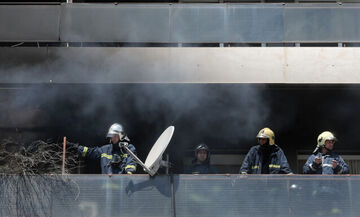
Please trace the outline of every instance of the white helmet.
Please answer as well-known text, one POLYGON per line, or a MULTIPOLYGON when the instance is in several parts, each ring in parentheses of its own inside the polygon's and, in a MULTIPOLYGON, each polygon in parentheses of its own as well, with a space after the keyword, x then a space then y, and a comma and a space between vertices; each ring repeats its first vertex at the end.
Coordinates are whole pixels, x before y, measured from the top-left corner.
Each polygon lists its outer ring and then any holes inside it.
POLYGON ((317 141, 317 147, 323 147, 325 145, 325 141, 327 140, 331 140, 335 141, 337 140, 333 133, 332 133, 328 131, 325 131, 323 132, 318 136, 317 141))
POLYGON ((116 135, 119 135, 120 140, 123 140, 125 136, 126 137, 123 126, 121 124, 115 123, 111 125, 109 129, 106 137, 109 138, 111 138, 116 135))

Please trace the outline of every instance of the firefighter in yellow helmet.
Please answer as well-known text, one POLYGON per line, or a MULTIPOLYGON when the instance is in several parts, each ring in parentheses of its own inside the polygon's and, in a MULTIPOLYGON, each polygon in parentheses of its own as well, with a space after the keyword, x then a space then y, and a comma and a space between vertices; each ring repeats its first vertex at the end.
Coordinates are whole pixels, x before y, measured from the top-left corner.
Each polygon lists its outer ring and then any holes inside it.
POLYGON ((245 174, 288 174, 292 173, 287 160, 281 148, 275 144, 275 134, 271 129, 267 128, 262 128, 259 132, 256 137, 258 141, 258 145, 252 147, 246 156, 241 166, 240 173, 245 174))
POLYGON ((337 154, 333 152, 334 145, 336 138, 333 133, 328 131, 324 131, 318 136, 317 141, 317 146, 312 155, 308 159, 303 168, 303 173, 308 174, 349 174, 349 169, 342 157, 337 154))

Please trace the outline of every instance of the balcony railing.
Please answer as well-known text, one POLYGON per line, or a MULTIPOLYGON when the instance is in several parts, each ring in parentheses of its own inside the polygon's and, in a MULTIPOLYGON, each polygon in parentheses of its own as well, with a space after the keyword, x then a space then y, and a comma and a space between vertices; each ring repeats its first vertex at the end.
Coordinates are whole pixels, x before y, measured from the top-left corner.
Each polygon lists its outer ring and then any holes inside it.
POLYGON ((334 3, 297 3, 285 4, 281 3, 267 4, 256 3, 252 4, 238 4, 234 3, 216 4, 158 4, 72 4, 50 5, 0 5, 0 42, 98 42, 137 43, 270 43, 360 43, 359 3, 346 3, 342 4, 334 3))
POLYGON ((344 217, 357 216, 360 210, 360 176, 330 176, 296 175, 289 176, 277 175, 186 175, 158 176, 151 178, 146 175, 122 175, 109 177, 105 175, 36 176, 31 177, 2 175, 0 181, 1 194, 0 211, 1 216, 167 216, 207 216, 265 216, 269 217, 310 216, 340 216, 344 217))

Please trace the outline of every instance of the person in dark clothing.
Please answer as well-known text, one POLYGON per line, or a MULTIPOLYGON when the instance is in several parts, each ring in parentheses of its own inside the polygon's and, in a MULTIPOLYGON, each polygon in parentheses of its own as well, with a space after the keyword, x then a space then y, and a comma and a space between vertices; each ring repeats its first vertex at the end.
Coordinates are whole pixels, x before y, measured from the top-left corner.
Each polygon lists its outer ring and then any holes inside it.
POLYGON ((185 174, 217 174, 218 172, 216 168, 210 165, 210 152, 208 146, 205 144, 199 144, 195 149, 195 158, 192 162, 192 163, 189 167, 185 169, 185 174))
POLYGON ((109 129, 107 134, 107 138, 110 138, 110 144, 105 145, 101 147, 90 148, 90 147, 79 145, 72 143, 69 144, 77 147, 79 153, 84 157, 94 160, 100 160, 101 170, 103 174, 133 174, 136 170, 137 165, 132 156, 125 151, 123 147, 125 145, 136 155, 135 147, 131 144, 129 138, 125 134, 122 125, 115 123, 109 129))
POLYGON ((259 145, 253 146, 247 154, 244 160, 240 169, 240 173, 245 174, 293 174, 290 168, 284 153, 280 147, 275 144, 275 137, 274 133, 271 129, 267 128, 263 128, 258 132, 257 137, 259 145))
POLYGON ((334 145, 336 138, 331 132, 325 131, 318 136, 317 142, 317 146, 312 155, 308 159, 303 168, 303 174, 326 174, 330 175, 335 174, 349 174, 349 169, 342 157, 337 154, 333 152, 334 145))

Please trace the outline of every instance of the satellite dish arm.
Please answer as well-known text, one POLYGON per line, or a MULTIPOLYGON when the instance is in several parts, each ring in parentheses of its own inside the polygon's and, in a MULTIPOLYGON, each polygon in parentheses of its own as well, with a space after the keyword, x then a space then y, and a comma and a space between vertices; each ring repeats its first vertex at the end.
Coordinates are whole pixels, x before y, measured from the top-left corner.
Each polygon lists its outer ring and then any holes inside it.
POLYGON ((128 148, 128 143, 121 143, 122 147, 124 148, 126 152, 132 156, 137 163, 143 167, 145 171, 151 175, 155 175, 151 172, 153 171, 150 171, 140 159, 128 148))

